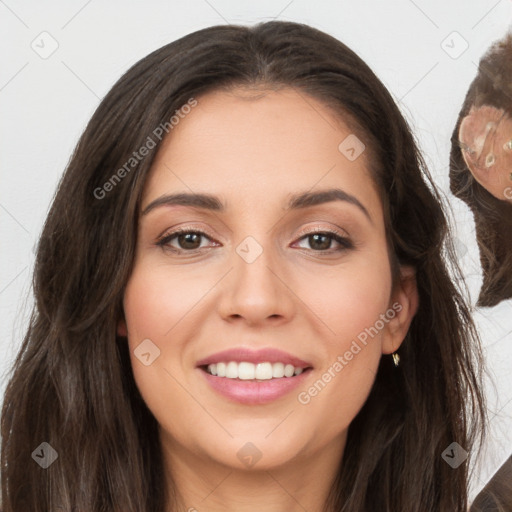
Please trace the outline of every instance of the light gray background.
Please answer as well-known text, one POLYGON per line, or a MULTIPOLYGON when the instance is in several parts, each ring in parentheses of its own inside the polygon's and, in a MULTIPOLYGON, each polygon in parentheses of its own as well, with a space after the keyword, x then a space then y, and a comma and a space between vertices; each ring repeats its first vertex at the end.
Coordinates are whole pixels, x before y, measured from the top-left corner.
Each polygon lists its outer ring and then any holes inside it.
MULTIPOLYGON (((267 0, 256 2, 244 0, 132 1, 77 0, 56 2, 0 0, 0 163, 1 167, 0 208, 0 306, 1 310, 0 365, 0 391, 3 398, 8 370, 21 343, 31 304, 30 283, 34 261, 33 250, 57 184, 81 132, 102 98, 124 71, 151 51, 188 33, 208 26, 227 23, 252 24, 262 20, 279 19, 307 23, 336 37, 353 49, 367 62, 392 93, 414 130, 432 173, 453 209, 460 261, 464 270, 472 304, 476 303, 481 277, 472 215, 464 203, 450 196, 448 184, 448 162, 451 134, 468 87, 476 72, 479 59, 491 43, 505 34, 512 20, 512 3, 508 0, 450 1, 443 0, 345 1, 267 0)), ((475 312, 490 370, 486 387, 492 424, 491 435, 475 469, 472 486, 472 497, 512 453, 512 305, 510 300, 490 309, 475 312)))

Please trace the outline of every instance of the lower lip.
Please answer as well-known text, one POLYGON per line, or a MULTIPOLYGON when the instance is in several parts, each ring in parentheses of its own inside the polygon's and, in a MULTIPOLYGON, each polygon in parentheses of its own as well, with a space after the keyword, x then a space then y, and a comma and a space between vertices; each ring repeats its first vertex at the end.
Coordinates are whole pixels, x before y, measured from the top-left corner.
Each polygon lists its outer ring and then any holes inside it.
POLYGON ((298 375, 293 377, 287 377, 258 381, 243 380, 214 376, 199 368, 198 370, 203 374, 208 384, 218 393, 231 400, 244 404, 263 404, 271 402, 289 393, 301 385, 309 375, 311 368, 309 368, 298 375))

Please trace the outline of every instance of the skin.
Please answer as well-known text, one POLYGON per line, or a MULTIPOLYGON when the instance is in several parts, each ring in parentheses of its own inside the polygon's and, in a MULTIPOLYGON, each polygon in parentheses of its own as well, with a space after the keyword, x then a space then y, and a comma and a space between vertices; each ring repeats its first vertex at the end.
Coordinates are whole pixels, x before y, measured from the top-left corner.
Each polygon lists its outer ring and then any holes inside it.
POLYGON ((177 192, 203 192, 217 195, 227 205, 224 213, 177 205, 156 207, 140 218, 135 264, 124 295, 124 319, 119 322, 118 335, 127 336, 135 380, 142 396, 159 424, 167 477, 174 480, 183 510, 236 511, 320 511, 343 455, 348 427, 370 393, 381 355, 394 352, 403 340, 419 303, 413 270, 404 267, 401 282, 392 290, 391 271, 386 245, 382 206, 367 168, 366 152, 351 162, 337 147, 352 131, 316 100, 289 89, 260 91, 237 89, 231 92, 214 92, 198 98, 198 105, 175 127, 159 151, 145 186, 141 211, 162 195, 177 192), (222 350, 242 346, 253 348, 276 347, 308 361, 314 366, 303 387, 268 404, 247 405, 228 400, 211 389, 196 366, 198 360, 222 350), (318 380, 365 328, 372 326, 396 301, 402 310, 379 331, 308 404, 300 404, 297 395, 318 380), (338 187, 355 196, 368 211, 371 221, 355 204, 336 201, 285 213, 285 206, 293 193, 338 187), (163 248, 156 244, 158 237, 180 226, 205 231, 208 236, 191 239, 200 250, 191 255, 186 253, 188 245, 176 237, 163 248), (332 238, 317 242, 304 234, 317 228, 339 231, 353 242, 354 249, 345 249, 332 238), (160 356, 145 367, 134 354, 135 347, 148 338, 160 349, 160 356), (263 252, 250 264, 235 251, 248 235, 254 238, 263 252), (236 454, 248 441, 257 447, 262 457, 252 467, 243 464, 236 454), (182 255, 172 251, 169 246, 182 250, 182 255))
POLYGON ((512 202, 512 120, 503 109, 499 109, 488 105, 483 105, 479 107, 472 106, 467 116, 462 120, 459 130, 459 140, 461 144, 464 159, 475 180, 496 198, 505 201, 512 202))

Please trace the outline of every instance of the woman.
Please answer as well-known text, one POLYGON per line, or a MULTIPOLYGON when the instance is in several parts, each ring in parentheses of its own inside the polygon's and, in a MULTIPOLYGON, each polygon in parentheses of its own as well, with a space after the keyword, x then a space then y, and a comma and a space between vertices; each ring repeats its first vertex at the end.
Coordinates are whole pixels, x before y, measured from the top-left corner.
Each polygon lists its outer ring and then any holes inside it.
POLYGON ((484 434, 479 342, 467 305, 448 272, 458 272, 440 199, 406 123, 386 89, 360 58, 338 40, 303 24, 270 21, 253 27, 221 26, 200 30, 154 52, 132 67, 104 98, 83 134, 57 192, 39 243, 34 283, 36 309, 9 382, 2 412, 2 476, 3 512, 26 510, 168 511, 185 510, 467 511, 468 460, 484 434), (441 256, 444 246, 450 267, 441 256))

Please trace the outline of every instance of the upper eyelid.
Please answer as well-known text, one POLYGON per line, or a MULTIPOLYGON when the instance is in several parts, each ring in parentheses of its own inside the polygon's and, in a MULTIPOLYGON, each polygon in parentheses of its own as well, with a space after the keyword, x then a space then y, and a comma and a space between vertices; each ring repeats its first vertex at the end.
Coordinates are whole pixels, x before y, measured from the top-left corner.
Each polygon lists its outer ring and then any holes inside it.
POLYGON ((307 235, 313 233, 331 233, 336 234, 343 237, 349 238, 350 236, 347 231, 341 228, 336 228, 332 227, 328 228, 315 226, 316 227, 307 228, 299 232, 298 236, 302 236, 307 235))

